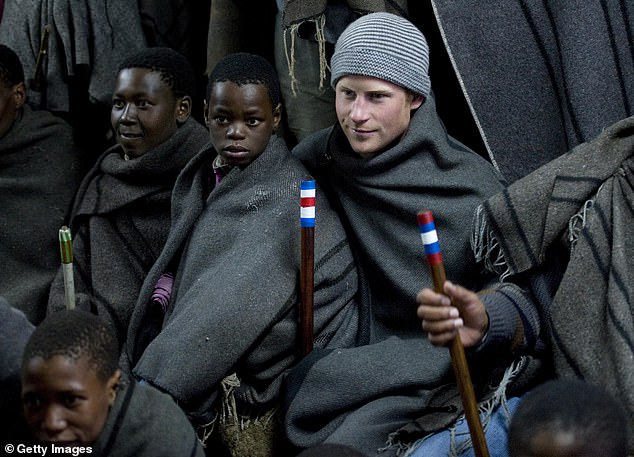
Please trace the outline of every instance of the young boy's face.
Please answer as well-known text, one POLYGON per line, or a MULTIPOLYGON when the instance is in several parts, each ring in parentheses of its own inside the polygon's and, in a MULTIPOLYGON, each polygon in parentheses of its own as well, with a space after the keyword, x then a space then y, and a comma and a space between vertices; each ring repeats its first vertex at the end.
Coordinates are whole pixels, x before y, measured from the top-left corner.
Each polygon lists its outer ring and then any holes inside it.
POLYGON ((189 97, 177 99, 174 95, 172 89, 162 80, 159 72, 143 68, 131 68, 120 71, 117 77, 113 94, 113 103, 111 111, 111 124, 118 142, 122 147, 126 155, 131 158, 139 157, 166 141, 175 133, 180 123, 184 122, 189 117, 191 110, 191 105, 189 97))
POLYGON ((213 85, 209 98, 205 104, 205 121, 210 133, 211 142, 215 150, 231 165, 245 167, 258 157, 265 149, 274 130, 278 127, 281 117, 281 104, 273 108, 266 86, 262 84, 252 84, 238 85, 232 82, 217 82, 213 85))
POLYGON ((47 359, 36 357, 31 358, 23 368, 22 377, 22 393, 23 411, 26 422, 34 438, 41 442, 57 442, 81 444, 92 444, 98 437, 106 421, 110 408, 116 396, 116 387, 120 378, 119 369, 105 382, 99 379, 84 356, 75 360, 59 354, 47 359))

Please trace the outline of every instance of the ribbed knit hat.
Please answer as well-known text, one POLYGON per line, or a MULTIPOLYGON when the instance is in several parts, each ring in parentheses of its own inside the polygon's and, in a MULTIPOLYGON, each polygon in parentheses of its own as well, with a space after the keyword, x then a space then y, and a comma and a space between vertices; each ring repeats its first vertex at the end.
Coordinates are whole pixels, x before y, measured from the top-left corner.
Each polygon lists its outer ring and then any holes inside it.
POLYGON ((429 61, 429 50, 425 37, 417 27, 406 19, 390 13, 377 12, 362 16, 350 24, 338 38, 331 61, 331 84, 333 88, 341 77, 348 75, 358 75, 374 77, 388 81, 427 97, 430 91, 430 81, 428 73, 429 61))

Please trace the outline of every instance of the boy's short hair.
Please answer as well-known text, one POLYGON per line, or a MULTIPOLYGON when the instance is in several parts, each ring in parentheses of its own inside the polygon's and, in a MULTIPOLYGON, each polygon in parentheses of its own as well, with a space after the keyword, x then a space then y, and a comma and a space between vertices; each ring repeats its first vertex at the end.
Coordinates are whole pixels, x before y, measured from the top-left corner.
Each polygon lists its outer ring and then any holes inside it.
POLYGON ((118 346, 116 336, 98 316, 81 310, 65 310, 48 315, 35 329, 26 346, 23 357, 23 369, 32 358, 41 357, 46 360, 58 355, 66 357, 75 361, 83 357, 101 381, 106 382, 115 372, 118 368, 118 346))
POLYGON ((24 82, 24 72, 22 64, 16 53, 8 46, 0 44, 0 83, 5 87, 9 88, 21 82, 24 82))
POLYGON ((118 73, 125 69, 140 68, 148 69, 159 73, 162 81, 170 87, 176 98, 187 96, 192 96, 195 94, 196 82, 195 74, 191 65, 187 58, 173 49, 166 47, 150 47, 137 52, 125 58, 118 67, 118 73))
POLYGON ((510 456, 524 455, 526 450, 531 448, 531 440, 538 432, 547 431, 552 433, 563 432, 573 432, 576 440, 584 451, 584 455, 601 455, 607 457, 621 457, 627 455, 627 432, 624 411, 611 395, 603 389, 581 380, 573 379, 557 379, 548 381, 524 395, 511 420, 508 437, 510 456))
POLYGON ((264 58, 257 55, 246 53, 234 53, 226 56, 217 63, 209 76, 206 94, 206 100, 209 100, 212 88, 215 83, 229 81, 241 86, 247 84, 261 84, 266 87, 273 107, 274 109, 280 102, 280 86, 278 77, 276 72, 272 65, 264 58))

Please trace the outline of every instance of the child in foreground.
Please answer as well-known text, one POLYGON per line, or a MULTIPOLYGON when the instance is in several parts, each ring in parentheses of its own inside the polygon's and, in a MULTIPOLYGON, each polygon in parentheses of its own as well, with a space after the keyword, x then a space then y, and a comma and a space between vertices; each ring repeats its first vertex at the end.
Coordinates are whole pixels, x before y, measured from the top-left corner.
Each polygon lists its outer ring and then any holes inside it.
POLYGON ((509 456, 514 457, 625 457, 627 453, 627 446, 625 418, 622 408, 605 390, 581 380, 569 380, 559 379, 546 382, 525 395, 512 418, 509 431, 509 456))
POLYGON ((114 334, 98 316, 79 310, 57 312, 48 316, 33 332, 24 351, 22 369, 22 398, 24 418, 34 440, 40 444, 68 448, 73 452, 88 452, 94 456, 141 457, 170 456, 205 456, 201 445, 186 417, 170 397, 147 385, 139 384, 123 375, 117 365, 118 355, 117 339, 114 334))

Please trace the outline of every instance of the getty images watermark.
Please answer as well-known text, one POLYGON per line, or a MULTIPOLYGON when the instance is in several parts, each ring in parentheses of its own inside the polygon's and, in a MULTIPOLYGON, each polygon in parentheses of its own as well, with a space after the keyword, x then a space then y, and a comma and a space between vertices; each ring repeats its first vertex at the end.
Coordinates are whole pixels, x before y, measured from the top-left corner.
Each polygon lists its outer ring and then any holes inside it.
POLYGON ((29 445, 20 443, 18 444, 13 444, 9 443, 4 446, 5 455, 17 454, 15 455, 35 455, 39 456, 62 455, 68 455, 76 457, 85 454, 92 454, 92 447, 88 446, 81 446, 61 445, 51 444, 43 445, 39 444, 29 445))

